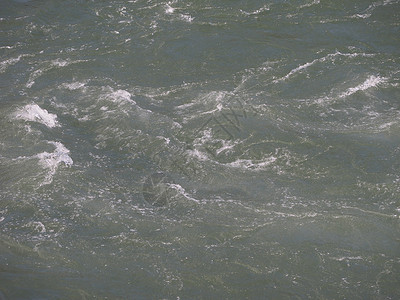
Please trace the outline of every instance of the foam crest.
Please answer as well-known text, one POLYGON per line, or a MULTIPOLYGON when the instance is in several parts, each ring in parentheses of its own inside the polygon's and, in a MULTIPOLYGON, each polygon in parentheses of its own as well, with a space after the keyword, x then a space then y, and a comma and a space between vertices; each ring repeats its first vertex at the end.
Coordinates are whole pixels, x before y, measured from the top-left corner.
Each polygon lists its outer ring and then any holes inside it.
POLYGON ((172 188, 177 191, 177 193, 183 196, 187 199, 192 201, 195 202, 199 203, 200 202, 196 199, 190 196, 186 191, 181 185, 177 184, 168 183, 167 185, 171 188, 172 188))
POLYGON ((44 152, 36 155, 36 157, 40 159, 40 163, 44 168, 48 169, 48 173, 46 176, 45 181, 41 184, 43 185, 51 183, 54 175, 59 165, 63 163, 67 166, 71 166, 73 163, 73 161, 69 155, 70 152, 62 143, 49 141, 48 143, 54 145, 55 149, 53 153, 44 152))
POLYGON ((131 99, 131 95, 132 96, 128 91, 124 90, 117 90, 110 93, 109 96, 112 101, 116 103, 130 102, 136 104, 136 102, 131 99))
POLYGON ((268 5, 264 5, 264 6, 252 12, 248 12, 241 10, 239 11, 245 15, 249 16, 258 15, 270 10, 270 7, 268 5))
POLYGON ((384 6, 398 3, 398 1, 396 0, 383 0, 385 1, 380 1, 374 2, 368 6, 368 8, 361 12, 361 13, 353 15, 352 17, 364 18, 369 18, 372 14, 375 9, 381 6, 384 6))
POLYGON ((50 128, 56 127, 60 125, 59 124, 57 120, 57 115, 50 113, 45 109, 40 108, 38 105, 34 104, 28 104, 22 109, 16 112, 15 117, 19 119, 22 119, 26 121, 38 122, 50 128))
POLYGON ((200 116, 209 115, 223 111, 224 105, 232 94, 232 93, 225 91, 213 91, 202 95, 198 97, 191 102, 177 106, 173 109, 178 110, 178 114, 185 114, 183 122, 185 123, 200 116))
POLYGON ((70 60, 66 60, 56 59, 51 61, 51 65, 57 67, 63 67, 67 66, 72 63, 71 62, 70 60))
POLYGON ((85 83, 81 82, 73 82, 71 83, 64 83, 62 86, 67 89, 70 90, 75 90, 85 87, 85 83))
POLYGON ((208 154, 206 154, 202 152, 197 149, 193 149, 195 150, 188 150, 187 153, 192 157, 200 161, 208 161, 209 159, 207 155, 208 154))
MULTIPOLYGON (((171 15, 175 13, 176 8, 173 7, 169 4, 172 4, 176 2, 177 1, 171 1, 165 5, 165 12, 167 15, 171 15)), ((179 18, 180 19, 186 22, 191 23, 194 19, 191 15, 185 14, 178 14, 179 18)))
POLYGON ((9 66, 15 64, 20 61, 20 59, 24 56, 22 55, 17 56, 19 57, 11 58, 10 59, 0 62, 0 73, 4 72, 9 66))
POLYGON ((168 4, 166 4, 165 8, 165 12, 166 14, 170 14, 174 13, 175 9, 168 4))
POLYGON ((277 160, 277 158, 273 156, 271 156, 262 161, 256 162, 251 161, 253 160, 239 159, 235 161, 227 164, 224 164, 229 167, 238 168, 257 171, 263 170, 268 166, 277 160))
POLYGON ((308 3, 305 4, 300 6, 299 8, 304 8, 312 6, 318 4, 320 4, 320 0, 313 0, 312 2, 308 3))
POLYGON ((299 66, 291 70, 288 74, 281 78, 277 79, 273 81, 275 83, 286 80, 293 76, 293 75, 302 71, 317 63, 321 63, 327 61, 333 61, 339 56, 353 58, 361 56, 362 57, 371 57, 375 55, 373 54, 359 53, 342 53, 339 51, 334 52, 336 53, 331 53, 323 57, 315 59, 312 61, 299 66))
POLYGON ((180 14, 180 19, 186 22, 191 23, 194 19, 195 18, 190 15, 184 14, 180 14))
POLYGON ((372 87, 375 87, 382 83, 386 82, 386 78, 384 78, 377 76, 371 75, 361 84, 355 87, 351 88, 350 88, 340 95, 341 98, 349 96, 359 91, 363 91, 368 89, 372 87))
POLYGON ((56 59, 55 60, 44 62, 39 69, 35 70, 29 77, 27 84, 26 82, 26 87, 30 88, 35 84, 35 80, 41 76, 45 73, 54 68, 60 68, 68 66, 72 64, 76 64, 79 63, 88 61, 86 60, 79 60, 73 61, 69 59, 66 60, 56 59))

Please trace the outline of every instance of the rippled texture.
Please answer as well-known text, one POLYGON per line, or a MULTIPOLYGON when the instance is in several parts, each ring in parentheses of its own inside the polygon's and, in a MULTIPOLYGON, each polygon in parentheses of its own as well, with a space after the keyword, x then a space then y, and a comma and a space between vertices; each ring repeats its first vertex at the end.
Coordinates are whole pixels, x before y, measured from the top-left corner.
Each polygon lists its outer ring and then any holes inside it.
POLYGON ((174 299, 212 298, 217 299, 399 299, 400 259, 400 70, 400 1, 277 0, 273 1, 97 1, 1 0, 0 9, 0 299, 85 299, 89 298, 174 299))

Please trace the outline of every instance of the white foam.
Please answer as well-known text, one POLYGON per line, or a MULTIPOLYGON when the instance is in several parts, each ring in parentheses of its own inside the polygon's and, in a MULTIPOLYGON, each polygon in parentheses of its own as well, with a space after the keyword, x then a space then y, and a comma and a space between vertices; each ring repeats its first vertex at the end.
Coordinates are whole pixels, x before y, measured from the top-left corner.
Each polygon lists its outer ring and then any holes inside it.
POLYGON ((350 88, 340 95, 341 98, 349 96, 359 91, 363 91, 368 89, 372 87, 375 87, 382 83, 386 81, 386 78, 383 78, 378 76, 370 75, 362 84, 355 86, 357 87, 350 88))
POLYGON ((370 5, 369 5, 367 9, 366 9, 360 13, 350 16, 353 18, 369 18, 372 14, 375 9, 381 6, 384 6, 392 4, 396 4, 399 2, 396 0, 386 0, 384 1, 380 1, 374 2, 370 5))
POLYGON ((305 4, 300 6, 299 8, 303 8, 312 6, 320 3, 320 0, 313 0, 312 2, 308 3, 305 4))
POLYGON ((43 223, 38 221, 34 222, 27 223, 29 224, 27 225, 34 227, 36 231, 39 231, 41 233, 46 233, 47 230, 46 229, 43 223))
POLYGON ((48 143, 52 144, 56 147, 53 153, 44 152, 36 155, 40 163, 44 168, 48 169, 48 173, 46 176, 45 180, 42 185, 51 183, 54 175, 59 165, 62 163, 67 166, 71 166, 73 163, 73 161, 69 155, 70 152, 62 143, 49 141, 48 143))
POLYGON ((170 142, 170 138, 167 138, 163 136, 156 136, 156 138, 164 140, 165 144, 167 144, 167 146, 170 142))
POLYGON ((264 169, 271 164, 277 160, 277 158, 273 156, 271 156, 266 159, 262 161, 256 163, 251 160, 239 159, 233 162, 224 165, 235 168, 240 168, 250 170, 259 171, 264 169))
POLYGON ((332 257, 331 259, 339 261, 355 260, 360 260, 364 259, 360 256, 352 257, 344 256, 342 257, 332 257))
POLYGON ((241 10, 240 9, 241 13, 242 13, 249 16, 256 15, 260 14, 266 11, 269 11, 270 9, 271 8, 267 5, 264 5, 264 6, 252 12, 248 12, 241 10))
POLYGON ((165 14, 166 12, 166 14, 170 14, 174 13, 175 9, 168 4, 166 4, 165 14))
POLYGON ((217 155, 221 153, 222 152, 233 149, 238 143, 237 141, 231 142, 233 141, 227 140, 229 141, 221 140, 222 144, 222 147, 216 150, 216 153, 217 155))
POLYGON ((356 14, 350 17, 355 18, 361 18, 365 19, 370 17, 371 15, 370 13, 367 13, 363 14, 356 14))
POLYGON ((40 108, 38 105, 34 104, 29 104, 24 107, 24 108, 20 110, 15 113, 15 117, 27 121, 31 121, 40 123, 50 128, 51 128, 59 126, 58 122, 57 121, 57 115, 50 113, 45 109, 40 108))
POLYGON ((35 82, 35 79, 41 76, 41 74, 45 71, 41 69, 37 69, 39 70, 34 71, 30 76, 26 85, 26 87, 31 88, 35 82))
POLYGON ((212 133, 212 130, 209 128, 202 131, 202 136, 197 138, 193 141, 193 144, 196 146, 203 145, 209 141, 214 141, 212 133))
POLYGON ((41 76, 44 73, 54 68, 59 68, 67 66, 73 64, 84 62, 88 61, 86 60, 80 60, 72 61, 68 59, 68 60, 55 59, 55 60, 44 62, 42 65, 42 67, 34 71, 29 77, 28 81, 26 85, 29 89, 30 88, 35 84, 35 80, 41 76))
POLYGON ((7 68, 8 66, 16 63, 21 59, 21 55, 15 58, 11 58, 7 60, 1 62, 0 65, 0 72, 4 72, 7 68))
POLYGON ((176 190, 179 194, 183 195, 186 199, 199 203, 200 202, 196 199, 190 196, 182 186, 178 184, 175 184, 167 183, 168 186, 176 190))
POLYGON ((4 61, 0 62, 0 73, 4 72, 8 67, 15 64, 20 61, 20 59, 27 56, 32 56, 27 54, 26 54, 22 54, 17 57, 8 59, 4 61))
POLYGON ((124 90, 118 90, 110 93, 109 96, 112 101, 116 103, 130 102, 136 104, 136 102, 131 99, 131 95, 132 96, 128 91, 124 90))
POLYGON ((67 89, 70 90, 75 90, 85 87, 85 83, 79 82, 73 82, 71 83, 64 83, 62 86, 67 89))
POLYGON ((70 63, 71 65, 71 61, 67 60, 55 59, 57 60, 52 60, 51 62, 52 66, 60 67, 64 67, 69 65, 70 63))
MULTIPOLYGON (((175 1, 171 1, 165 5, 165 13, 169 15, 170 15, 174 14, 176 9, 169 4, 171 4, 175 3, 175 1)), ((178 14, 179 19, 180 19, 186 22, 191 23, 194 19, 195 18, 190 15, 186 14, 178 14)), ((155 26, 156 28, 156 25, 155 26)))
POLYGON ((189 155, 189 156, 193 157, 198 160, 201 161, 205 161, 209 160, 208 156, 204 153, 198 150, 199 149, 196 149, 192 150, 187 150, 187 152, 189 155))
POLYGON ((180 14, 180 19, 186 22, 191 23, 194 19, 195 18, 189 15, 184 14, 180 14))
POLYGON ((179 123, 174 121, 173 123, 173 127, 176 128, 183 128, 183 126, 179 123))
POLYGON ((175 109, 182 110, 180 109, 185 109, 194 105, 195 104, 194 102, 190 102, 190 103, 183 104, 175 107, 175 109))
POLYGON ((385 130, 389 128, 390 128, 398 123, 397 121, 391 121, 389 122, 385 122, 387 123, 380 124, 378 128, 381 130, 385 130))
POLYGON ((343 56, 352 58, 360 56, 363 57, 371 57, 375 55, 373 54, 359 53, 342 53, 339 51, 334 52, 336 53, 331 53, 325 56, 306 63, 295 68, 291 70, 288 74, 281 78, 277 79, 273 81, 275 83, 286 80, 292 76, 293 75, 300 72, 300 71, 304 70, 317 63, 319 63, 327 61, 327 60, 334 61, 337 56, 343 56))

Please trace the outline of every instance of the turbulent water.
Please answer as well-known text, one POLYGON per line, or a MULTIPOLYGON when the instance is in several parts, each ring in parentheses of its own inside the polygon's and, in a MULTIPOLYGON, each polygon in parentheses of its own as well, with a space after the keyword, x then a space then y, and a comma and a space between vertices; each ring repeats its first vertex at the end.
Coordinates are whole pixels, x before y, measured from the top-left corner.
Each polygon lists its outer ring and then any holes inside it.
POLYGON ((246 299, 400 299, 400 0, 377 0, 169 1, 0 0, 0 299, 246 299))

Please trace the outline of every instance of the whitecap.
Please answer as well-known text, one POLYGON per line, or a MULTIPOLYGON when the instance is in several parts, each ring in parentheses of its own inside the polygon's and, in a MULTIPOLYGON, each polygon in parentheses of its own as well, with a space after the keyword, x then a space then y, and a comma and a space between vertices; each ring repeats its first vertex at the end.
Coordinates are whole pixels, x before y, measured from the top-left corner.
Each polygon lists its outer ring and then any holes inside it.
POLYGON ((69 155, 70 152, 62 143, 58 142, 49 141, 48 143, 53 145, 57 148, 51 153, 45 152, 37 154, 36 156, 39 160, 40 164, 45 168, 49 170, 44 181, 42 185, 51 183, 54 175, 59 165, 62 163, 67 166, 71 166, 73 163, 73 161, 69 155))
POLYGON ((192 119, 196 119, 200 116, 209 115, 222 111, 224 107, 224 103, 227 102, 228 97, 232 95, 232 92, 222 91, 211 91, 204 95, 202 95, 191 102, 175 107, 175 109, 180 110, 187 110, 188 112, 193 111, 193 114, 187 114, 190 116, 185 117, 184 122, 186 122, 192 119), (204 111, 204 107, 212 109, 204 111), (201 113, 197 112, 202 109, 201 113))
POLYGON ((233 141, 233 142, 230 140, 226 141, 221 139, 222 145, 218 150, 217 148, 216 153, 217 155, 221 153, 222 152, 227 152, 234 148, 239 142, 237 141, 233 141))
POLYGON ((175 189, 179 194, 184 196, 185 198, 194 202, 200 203, 198 202, 200 201, 190 196, 182 186, 178 184, 172 183, 167 183, 167 185, 171 188, 175 189))
POLYGON ((180 14, 181 21, 182 20, 186 22, 191 23, 194 19, 195 18, 189 15, 184 14, 180 14))
POLYGON ((40 108, 37 104, 28 104, 22 109, 16 112, 15 115, 16 118, 25 120, 26 121, 31 121, 40 123, 50 128, 56 127, 60 125, 59 124, 57 120, 57 115, 50 113, 45 109, 40 108))
POLYGON ((8 67, 17 63, 21 60, 21 58, 28 56, 33 56, 31 55, 26 54, 22 54, 17 57, 11 58, 10 58, 1 62, 0 63, 0 73, 3 73, 8 67))
POLYGON ((233 162, 226 164, 225 165, 229 167, 245 169, 250 170, 259 171, 264 169, 271 164, 277 160, 277 158, 273 156, 270 156, 264 160, 257 162, 253 162, 252 160, 240 159, 237 160, 233 162))
POLYGON ((81 82, 73 82, 71 83, 64 83, 62 86, 67 89, 70 90, 75 90, 85 87, 85 83, 81 82))
POLYGON ((342 257, 333 257, 330 259, 334 260, 339 261, 356 260, 360 260, 364 259, 360 256, 351 257, 349 256, 344 256, 342 257))
POLYGON ((271 10, 270 9, 269 5, 264 5, 264 6, 252 12, 248 12, 241 10, 240 10, 242 14, 249 16, 262 14, 263 12, 267 11, 271 10))
POLYGON ((365 14, 356 14, 350 17, 353 18, 360 18, 365 19, 370 17, 372 15, 367 13, 365 14))
POLYGON ((57 59, 56 60, 52 60, 51 62, 52 66, 61 67, 68 66, 71 62, 69 60, 65 60, 57 59))
POLYGON ((313 61, 305 63, 291 70, 291 71, 281 78, 274 80, 273 83, 275 83, 289 79, 293 75, 302 71, 317 63, 321 63, 326 61, 328 61, 326 60, 333 61, 333 63, 337 56, 341 56, 353 58, 360 56, 363 57, 371 57, 375 55, 376 54, 358 53, 342 53, 339 51, 334 52, 336 53, 330 53, 323 57, 315 59, 313 61))
POLYGON ((313 0, 312 2, 308 3, 305 4, 300 6, 299 8, 303 8, 312 6, 318 4, 320 4, 320 0, 313 0))
POLYGON ((355 87, 347 89, 347 90, 340 95, 341 98, 349 96, 359 91, 363 91, 368 89, 372 87, 375 87, 382 83, 386 82, 386 78, 384 78, 377 76, 371 75, 361 84, 360 84, 355 87))
POLYGON ((69 59, 67 60, 56 59, 54 60, 45 62, 42 64, 42 67, 36 70, 30 75, 27 84, 26 82, 26 87, 30 88, 35 84, 35 80, 41 76, 46 72, 54 68, 60 68, 74 64, 83 62, 87 62, 87 60, 79 60, 73 61, 69 59))
POLYGON ((174 13, 175 9, 168 4, 166 4, 165 14, 166 12, 166 14, 170 14, 174 13))
POLYGON ((26 225, 33 227, 34 227, 35 230, 41 233, 46 233, 46 228, 42 222, 38 221, 34 222, 31 222, 26 225))
POLYGON ((209 159, 207 155, 203 152, 202 152, 197 149, 193 149, 195 150, 187 150, 188 155, 200 161, 208 161, 209 159))
POLYGON ((112 102, 119 103, 126 102, 130 102, 136 104, 136 102, 131 99, 132 94, 125 90, 117 90, 112 92, 108 95, 112 102))

